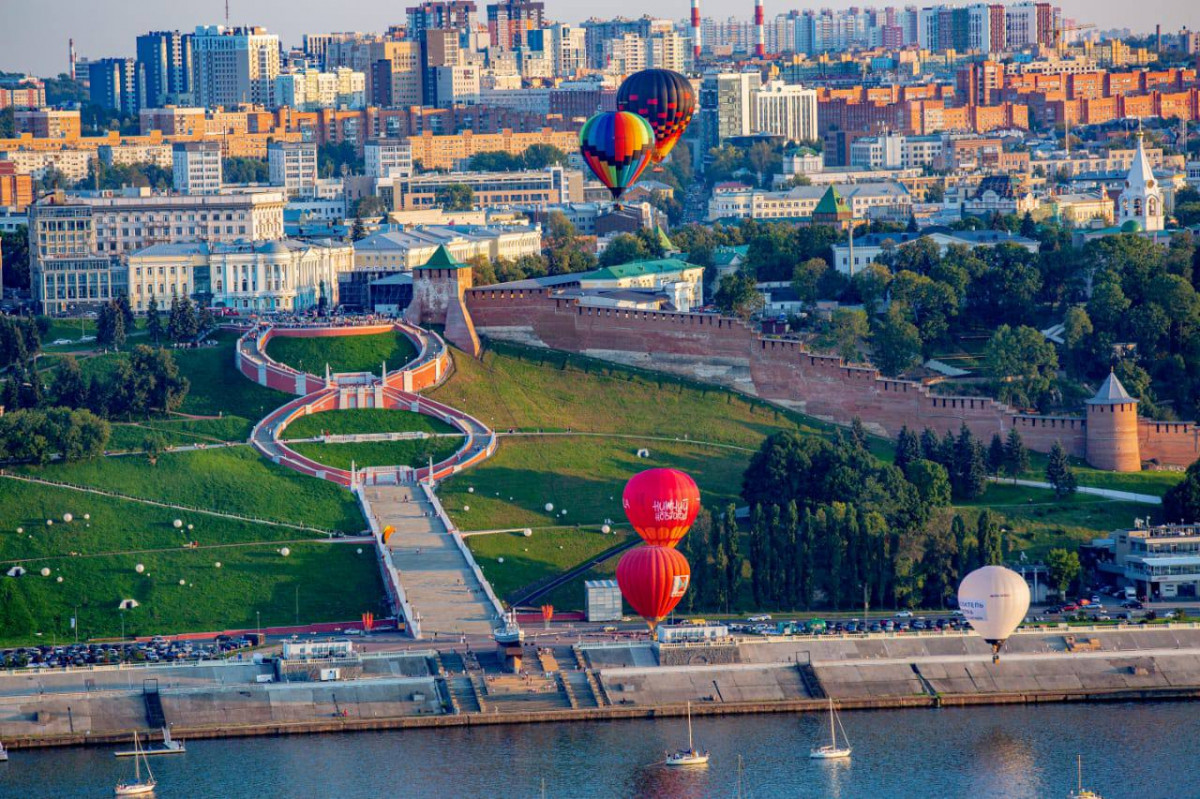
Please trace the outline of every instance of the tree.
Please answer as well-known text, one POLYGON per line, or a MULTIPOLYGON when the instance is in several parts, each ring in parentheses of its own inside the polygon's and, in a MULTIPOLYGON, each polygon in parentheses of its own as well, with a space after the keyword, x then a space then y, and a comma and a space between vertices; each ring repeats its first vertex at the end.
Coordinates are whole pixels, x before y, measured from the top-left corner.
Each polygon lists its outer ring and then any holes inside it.
POLYGON ((1013 328, 1002 324, 994 333, 985 350, 985 360, 989 374, 997 384, 999 398, 1003 401, 1026 407, 1045 403, 1054 387, 1058 368, 1058 359, 1054 346, 1038 331, 1033 328, 1024 326, 1013 328))
POLYGON ((457 183, 451 183, 437 190, 435 194, 435 204, 447 212, 460 211, 470 211, 474 205, 474 195, 472 189, 465 184, 457 183))
POLYGON ((1045 473, 1046 479, 1051 485, 1057 497, 1062 498, 1075 492, 1077 485, 1076 477, 1070 466, 1067 455, 1060 442, 1056 441, 1051 448, 1045 473))
POLYGON ((1061 597, 1068 596, 1070 585, 1081 574, 1081 565, 1078 552, 1059 548, 1049 550, 1046 560, 1051 582, 1056 588, 1061 597))
POLYGON ((17 228, 14 233, 0 232, 0 256, 2 256, 3 282, 4 287, 20 289, 29 289, 30 270, 27 228, 23 226, 17 228))
POLYGON ((136 322, 127 294, 122 291, 113 301, 116 305, 118 311, 121 315, 124 323, 124 328, 127 335, 135 330, 136 322))
POLYGON ((160 311, 156 297, 152 296, 148 302, 146 313, 146 329, 149 336, 154 343, 158 344, 161 340, 164 334, 164 330, 160 311))
POLYGON ((908 319, 903 304, 893 302, 885 315, 876 325, 871 339, 874 363, 886 376, 897 376, 920 363, 921 341, 918 330, 908 319))
POLYGON ((54 391, 57 405, 73 408, 78 408, 83 406, 86 400, 87 386, 77 359, 71 355, 65 355, 57 372, 54 379, 54 391))
POLYGON ((1009 476, 1016 478, 1030 469, 1030 456, 1019 432, 1015 428, 1010 430, 1004 446, 1004 467, 1009 476))
POLYGON ((524 168, 530 170, 540 170, 553 165, 567 163, 567 154, 553 145, 541 143, 536 143, 527 147, 521 158, 524 168))
POLYGON ((974 499, 982 496, 986 489, 987 481, 987 460, 986 451, 983 446, 974 436, 964 422, 958 436, 953 443, 953 462, 948 470, 955 495, 964 499, 974 499))
POLYGON ((909 463, 905 473, 907 478, 915 487, 922 502, 930 508, 943 507, 949 506, 951 501, 951 485, 946 469, 941 465, 925 459, 919 459, 909 463))
POLYGON ((1167 491, 1163 497, 1164 516, 1168 522, 1191 523, 1200 522, 1200 459, 1188 466, 1183 480, 1167 491))
POLYGON ((388 209, 383 199, 377 195, 367 195, 358 199, 354 206, 354 213, 355 217, 368 218, 383 217, 388 213, 388 209))
POLYGON ((351 240, 355 242, 360 241, 367 236, 363 220, 361 215, 355 215, 351 233, 351 240))
POLYGON ((158 433, 151 433, 144 437, 141 448, 151 465, 156 465, 159 457, 165 450, 167 445, 164 437, 158 433))
POLYGON ((599 257, 598 261, 600 266, 608 266, 624 264, 637 260, 647 258, 648 254, 642 240, 631 234, 619 234, 612 239, 599 257))
POLYGON ((197 335, 199 331, 194 305, 189 298, 180 298, 176 295, 172 300, 167 327, 168 336, 173 342, 180 343, 192 341, 197 335))
POLYGON ((721 279, 720 285, 714 297, 714 303, 723 313, 747 320, 760 310, 765 303, 763 296, 757 289, 755 279, 749 272, 743 270, 736 273, 727 275, 721 279))
POLYGON ((862 344, 870 334, 867 316, 862 310, 848 308, 839 308, 833 311, 830 321, 816 342, 819 347, 836 352, 844 361, 853 362, 862 360, 862 344))
POLYGON ((97 319, 97 343, 107 349, 119 350, 123 345, 126 338, 125 319, 115 301, 102 306, 97 319))
POLYGON ((811 258, 796 266, 792 274, 791 285, 799 301, 810 307, 814 305, 819 297, 819 289, 822 278, 829 267, 826 261, 821 258, 811 258))
POLYGON ((907 473, 907 465, 923 457, 919 440, 916 434, 909 430, 907 426, 903 426, 898 434, 895 452, 894 465, 903 472, 907 473))
POLYGON ((269 165, 266 160, 259 158, 237 157, 223 158, 222 165, 222 171, 224 182, 231 184, 248 184, 259 183, 264 184, 269 181, 269 165))
POLYGON ((854 291, 861 300, 868 315, 873 317, 887 296, 888 288, 892 280, 892 274, 884 264, 874 263, 869 264, 852 278, 851 283, 854 291))
POLYGON ((165 413, 175 410, 181 405, 190 387, 190 381, 181 375, 173 355, 169 350, 139 345, 131 353, 130 362, 134 375, 134 389, 138 404, 132 409, 146 413, 157 411, 165 413))
POLYGON ((985 509, 980 514, 977 520, 976 536, 980 566, 993 565, 1003 565, 1003 544, 1001 532, 990 511, 985 509))

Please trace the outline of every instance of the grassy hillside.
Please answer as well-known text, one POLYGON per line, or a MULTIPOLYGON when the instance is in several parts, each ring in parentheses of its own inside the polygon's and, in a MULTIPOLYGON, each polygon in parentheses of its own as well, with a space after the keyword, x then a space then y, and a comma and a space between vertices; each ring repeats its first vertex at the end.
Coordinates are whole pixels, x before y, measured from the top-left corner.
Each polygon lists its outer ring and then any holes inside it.
POLYGON ((369 408, 340 410, 333 412, 312 414, 300 418, 288 425, 282 436, 287 439, 293 439, 317 437, 325 433, 337 435, 368 433, 401 432, 455 433, 457 429, 439 420, 422 414, 398 410, 369 408))
POLYGON ((387 363, 389 369, 399 368, 415 356, 415 348, 403 334, 389 332, 384 334, 313 338, 274 337, 267 343, 267 355, 298 370, 323 375, 326 363, 333 372, 367 372, 379 373, 383 362, 387 363))
POLYGON ((428 465, 430 457, 436 464, 448 458, 463 445, 463 436, 440 436, 434 438, 418 440, 381 441, 330 444, 311 442, 290 444, 295 451, 320 463, 334 468, 349 469, 352 462, 359 467, 374 466, 405 466, 416 467, 428 465))

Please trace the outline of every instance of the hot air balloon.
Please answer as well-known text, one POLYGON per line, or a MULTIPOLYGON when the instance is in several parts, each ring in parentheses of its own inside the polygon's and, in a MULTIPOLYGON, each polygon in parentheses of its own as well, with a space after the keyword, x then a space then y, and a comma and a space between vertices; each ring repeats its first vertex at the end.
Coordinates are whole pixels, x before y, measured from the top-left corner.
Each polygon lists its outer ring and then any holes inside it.
POLYGON ((696 110, 696 97, 692 85, 682 74, 666 69, 646 69, 630 75, 620 86, 617 97, 617 110, 637 113, 649 122, 655 134, 655 148, 653 159, 655 163, 661 162, 672 149, 689 124, 696 110))
POLYGON ((580 132, 580 150, 582 157, 597 177, 609 190, 615 200, 636 181, 653 157, 655 142, 654 131, 646 120, 636 114, 617 111, 597 114, 588 120, 580 132))
POLYGON ((639 546, 623 555, 617 567, 616 575, 618 584, 624 597, 639 615, 646 619, 652 632, 660 621, 670 614, 687 591, 690 581, 690 568, 686 559, 674 548, 656 546, 639 546))
POLYGON ((961 582, 958 593, 959 607, 964 617, 993 649, 993 662, 997 662, 1000 648, 1025 617, 1030 605, 1030 590, 1022 576, 1002 566, 988 565, 969 573, 961 582))
POLYGON ((628 519, 646 543, 652 546, 674 547, 690 529, 700 509, 699 489, 692 478, 680 470, 668 468, 656 468, 641 472, 629 480, 623 492, 623 506, 628 519))

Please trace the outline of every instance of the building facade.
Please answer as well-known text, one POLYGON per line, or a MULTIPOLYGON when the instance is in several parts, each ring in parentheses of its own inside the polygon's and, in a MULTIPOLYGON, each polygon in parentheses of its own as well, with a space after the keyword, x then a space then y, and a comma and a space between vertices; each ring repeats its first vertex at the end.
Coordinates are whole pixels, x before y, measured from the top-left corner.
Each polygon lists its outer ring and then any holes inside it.
POLYGON ((179 102, 185 99, 190 100, 193 67, 192 50, 192 36, 175 31, 157 31, 138 36, 136 42, 136 56, 144 87, 141 106, 152 108, 162 107, 169 102, 179 102))
POLYGON ((1166 210, 1164 205, 1163 190, 1155 176, 1143 145, 1143 133, 1139 130, 1137 137, 1137 147, 1131 168, 1117 202, 1117 224, 1125 228, 1147 232, 1164 230, 1166 210))
POLYGON ((217 194, 223 185, 221 145, 217 142, 193 141, 195 142, 176 142, 172 148, 174 190, 182 194, 195 195, 217 194))
POLYGON ((312 142, 273 142, 268 145, 268 157, 269 179, 272 186, 282 187, 288 197, 312 197, 316 189, 318 178, 318 147, 312 142))
POLYGON ((257 27, 198 26, 192 39, 193 57, 193 89, 196 104, 205 108, 234 107, 243 104, 270 105, 273 99, 274 80, 278 76, 280 67, 280 45, 278 37, 257 27))
POLYGON ((754 93, 755 119, 755 132, 782 135, 792 142, 815 141, 819 138, 817 92, 798 85, 786 84, 780 81, 770 81, 754 93))

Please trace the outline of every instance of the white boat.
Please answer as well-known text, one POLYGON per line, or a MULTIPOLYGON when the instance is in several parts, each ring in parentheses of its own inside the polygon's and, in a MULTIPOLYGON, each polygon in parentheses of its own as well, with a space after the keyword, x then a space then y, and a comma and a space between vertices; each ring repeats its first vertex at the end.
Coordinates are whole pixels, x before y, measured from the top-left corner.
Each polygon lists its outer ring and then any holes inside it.
POLYGON ((1069 794, 1068 799, 1103 799, 1099 794, 1093 791, 1083 788, 1082 783, 1082 762, 1081 755, 1077 755, 1077 788, 1069 794))
POLYGON ((831 697, 829 701, 831 739, 829 744, 817 747, 811 750, 810 757, 814 759, 842 759, 850 757, 851 751, 847 737, 835 710, 831 697), (842 737, 845 747, 839 746, 835 726, 836 722, 836 728, 842 729, 842 737))
POLYGON ((119 797, 128 796, 142 796, 152 794, 157 784, 140 745, 140 737, 136 732, 134 736, 135 752, 134 758, 135 766, 135 775, 132 782, 124 783, 118 783, 114 791, 114 795, 119 797), (144 763, 147 773, 147 778, 143 783, 140 771, 144 763))
POLYGON ((0 741, 0 762, 8 762, 8 752, 0 741))
MULTIPOLYGON (((186 753, 186 748, 183 741, 179 741, 172 738, 168 727, 162 727, 163 740, 160 746, 140 750, 140 754, 147 756, 181 754, 186 753)), ((139 749, 115 752, 115 757, 136 757, 139 753, 139 749)))
POLYGON ((688 749, 681 749, 666 755, 665 764, 669 766, 692 766, 707 765, 710 756, 707 750, 700 750, 694 746, 690 709, 690 701, 687 705, 688 739, 688 749))

